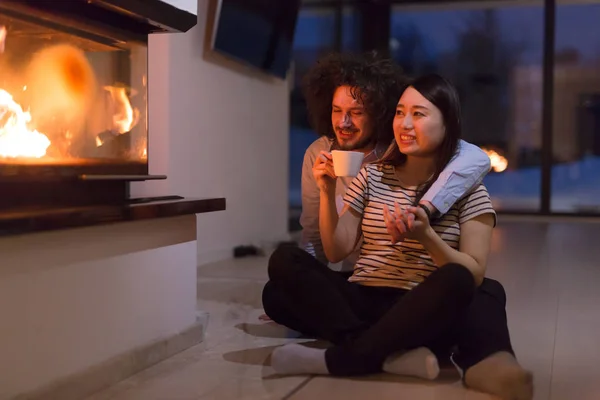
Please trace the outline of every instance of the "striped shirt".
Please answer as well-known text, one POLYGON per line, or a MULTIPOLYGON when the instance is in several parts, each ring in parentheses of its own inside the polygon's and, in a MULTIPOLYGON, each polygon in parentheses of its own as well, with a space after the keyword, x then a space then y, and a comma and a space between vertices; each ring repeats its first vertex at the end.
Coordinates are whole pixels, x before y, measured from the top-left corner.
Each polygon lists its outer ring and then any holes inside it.
MULTIPOLYGON (((392 210, 395 200, 401 207, 414 206, 418 187, 404 187, 396 176, 393 165, 371 164, 364 167, 350 185, 344 199, 345 203, 362 215, 361 225, 363 240, 358 259, 355 266, 353 275, 348 281, 370 286, 387 286, 405 289, 411 289, 421 283, 432 272, 438 268, 422 245, 417 241, 408 239, 396 244, 391 243, 391 237, 387 232, 383 216, 383 207, 386 203, 392 210)), ((490 213, 496 217, 490 198, 485 186, 479 185, 456 202, 445 215, 431 226, 450 247, 458 250, 462 223, 483 214, 490 213)))
MULTIPOLYGON (((479 147, 461 140, 455 155, 428 191, 424 194, 423 199, 432 203, 440 213, 445 214, 458 199, 471 189, 478 186, 490 169, 490 159, 479 147)), ((322 245, 319 226, 320 192, 312 171, 313 166, 321 151, 332 151, 335 146, 333 140, 323 136, 311 143, 305 153, 302 168, 301 187, 302 209, 300 220, 302 228, 300 246, 324 264, 328 264, 322 245)), ((344 196, 353 179, 349 177, 337 177, 335 202, 339 214, 344 208, 344 196)), ((329 264, 330 268, 335 270, 352 271, 360 253, 360 241, 350 255, 339 264, 329 264)), ((365 156, 364 164, 373 163, 384 154, 388 146, 380 144, 373 152, 365 156)))

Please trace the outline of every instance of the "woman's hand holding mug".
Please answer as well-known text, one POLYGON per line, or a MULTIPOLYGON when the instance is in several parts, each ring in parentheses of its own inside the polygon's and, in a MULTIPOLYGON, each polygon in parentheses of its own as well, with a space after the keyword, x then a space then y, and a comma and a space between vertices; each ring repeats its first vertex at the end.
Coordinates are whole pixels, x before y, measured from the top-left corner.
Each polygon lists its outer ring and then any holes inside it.
POLYGON ((319 188, 322 192, 326 192, 331 190, 335 190, 337 176, 335 175, 331 153, 321 151, 317 157, 313 166, 313 175, 319 188))

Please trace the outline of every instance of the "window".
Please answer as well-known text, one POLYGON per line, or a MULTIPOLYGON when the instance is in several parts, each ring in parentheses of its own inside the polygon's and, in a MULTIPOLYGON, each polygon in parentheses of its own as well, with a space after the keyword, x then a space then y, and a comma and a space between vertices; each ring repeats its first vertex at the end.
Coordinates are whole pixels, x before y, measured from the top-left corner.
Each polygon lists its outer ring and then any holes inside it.
POLYGON ((551 211, 556 212, 579 213, 600 213, 600 37, 597 33, 600 19, 600 3, 592 4, 562 4, 557 6, 556 19, 553 115, 553 156, 551 194, 551 211))
POLYGON ((543 32, 543 7, 541 1, 539 5, 515 6, 489 6, 484 3, 462 4, 460 8, 454 8, 450 5, 426 6, 393 6, 391 16, 390 54, 411 75, 435 72, 451 80, 457 87, 461 101, 463 124, 463 139, 484 148, 490 156, 493 169, 484 181, 498 210, 509 211, 536 211, 540 210, 542 83, 543 32))

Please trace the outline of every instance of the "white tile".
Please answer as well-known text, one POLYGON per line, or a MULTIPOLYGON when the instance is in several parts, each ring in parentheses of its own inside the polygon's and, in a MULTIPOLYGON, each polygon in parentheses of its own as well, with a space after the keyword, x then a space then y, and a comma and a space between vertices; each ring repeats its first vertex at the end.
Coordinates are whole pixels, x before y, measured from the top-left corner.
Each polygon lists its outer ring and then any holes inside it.
POLYGON ((556 400, 568 398, 585 400, 600 399, 600 373, 598 369, 600 364, 600 291, 598 287, 600 280, 600 268, 598 264, 600 249, 597 244, 597 239, 600 235, 600 225, 594 224, 577 225, 573 224, 556 224, 552 226, 550 238, 553 245, 550 251, 553 266, 559 270, 560 283, 555 346, 551 387, 551 399, 556 400))
POLYGON ((309 400, 326 398, 330 400, 357 400, 367 399, 390 400, 406 399, 441 400, 495 400, 492 396, 463 388, 459 382, 447 383, 432 383, 424 381, 404 379, 390 375, 382 375, 377 377, 358 379, 339 379, 323 377, 314 378, 293 395, 289 400, 309 400))

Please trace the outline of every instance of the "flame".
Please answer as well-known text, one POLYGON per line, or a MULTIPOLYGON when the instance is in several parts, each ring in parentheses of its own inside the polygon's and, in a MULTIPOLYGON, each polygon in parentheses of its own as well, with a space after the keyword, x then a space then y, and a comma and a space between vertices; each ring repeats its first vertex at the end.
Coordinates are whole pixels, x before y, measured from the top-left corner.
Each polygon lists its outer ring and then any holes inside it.
MULTIPOLYGON (((89 109, 97 98, 97 82, 94 72, 82 49, 66 44, 62 44, 49 47, 35 53, 26 70, 27 85, 21 86, 23 91, 30 93, 28 103, 34 114, 35 124, 32 124, 32 116, 29 109, 25 112, 9 92, 0 88, 0 158, 43 158, 52 143, 47 136, 31 128, 35 126, 57 126, 56 130, 64 131, 64 137, 52 131, 53 144, 52 155, 66 146, 64 154, 71 154, 68 150, 72 143, 73 132, 83 131, 89 109)), ((109 124, 101 126, 106 131, 96 137, 96 144, 99 148, 108 140, 131 131, 139 121, 139 109, 132 107, 128 96, 129 90, 121 86, 107 86, 103 88, 110 94, 110 111, 107 117, 109 124)), ((0 54, 4 51, 7 29, 0 24, 0 54)), ((144 151, 142 157, 147 157, 144 144, 144 151)), ((135 152, 143 153, 140 149, 135 152)))
POLYGON ((5 49, 5 45, 7 33, 7 30, 5 26, 0 26, 0 53, 3 53, 5 49))
POLYGON ((44 156, 51 143, 49 139, 43 134, 35 130, 30 130, 27 125, 31 122, 31 116, 29 112, 25 112, 19 104, 14 101, 12 95, 4 90, 0 89, 0 157, 17 158, 17 157, 40 158, 44 156))
POLYGON ((139 116, 139 110, 133 108, 127 95, 126 88, 110 86, 106 86, 103 88, 109 92, 114 102, 115 111, 113 117, 113 122, 114 128, 120 135, 130 131, 137 124, 139 116))
POLYGON ((507 169, 508 165, 508 160, 497 152, 493 150, 489 150, 485 148, 481 149, 487 154, 490 159, 491 164, 491 168, 496 172, 502 172, 507 169))

